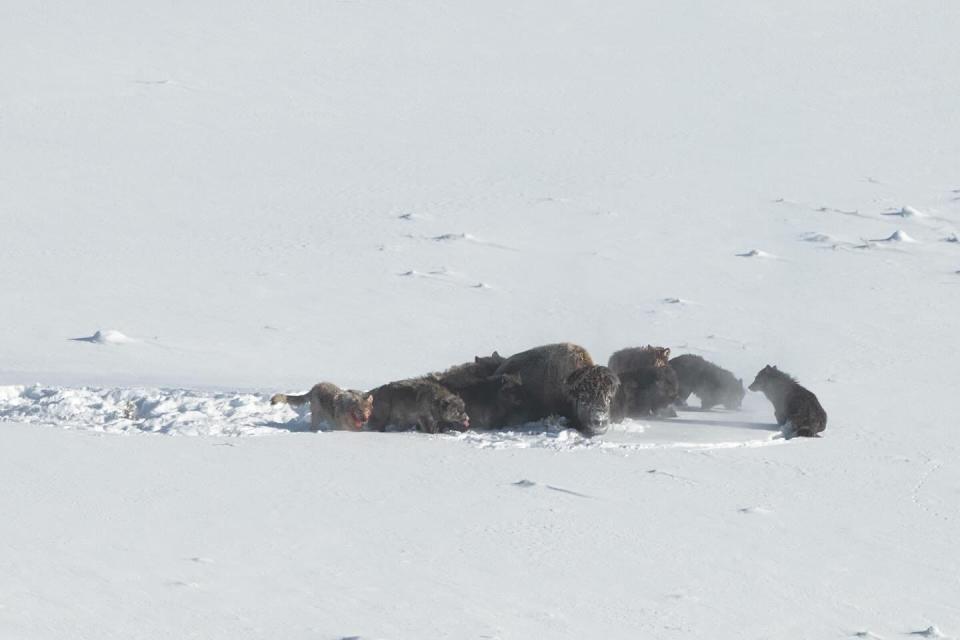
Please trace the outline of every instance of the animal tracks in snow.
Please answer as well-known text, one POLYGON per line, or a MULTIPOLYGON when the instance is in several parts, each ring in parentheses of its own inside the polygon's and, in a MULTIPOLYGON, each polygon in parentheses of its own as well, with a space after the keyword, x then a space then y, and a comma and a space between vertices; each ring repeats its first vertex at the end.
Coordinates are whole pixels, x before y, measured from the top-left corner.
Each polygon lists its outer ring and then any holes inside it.
MULTIPOLYGON (((936 208, 905 204, 886 208, 872 207, 874 213, 866 214, 855 208, 846 209, 830 206, 815 205, 779 197, 774 204, 797 207, 820 213, 836 213, 862 218, 864 226, 858 233, 855 229, 851 234, 851 226, 861 224, 853 221, 845 222, 836 219, 835 226, 844 228, 846 233, 841 235, 829 227, 798 234, 798 241, 815 245, 821 249, 852 251, 862 255, 881 255, 887 252, 941 261, 936 270, 942 273, 948 268, 950 273, 957 273, 953 265, 945 265, 941 262, 947 257, 938 246, 959 244, 956 226, 959 221, 956 217, 936 208), (884 228, 878 225, 890 223, 897 225, 884 228)), ((942 193, 940 199, 934 198, 930 202, 942 202, 942 193)))
MULTIPOLYGON (((409 240, 425 242, 445 248, 440 250, 445 253, 455 250, 452 248, 461 245, 475 246, 482 249, 486 248, 498 250, 512 251, 520 251, 517 248, 477 237, 470 233, 464 232, 449 232, 431 235, 420 233, 406 233, 402 236, 409 240)), ((478 278, 457 272, 444 266, 425 271, 414 268, 402 270, 396 274, 401 277, 425 279, 444 283, 451 286, 481 290, 487 290, 496 288, 482 278, 478 278)), ((426 220, 430 220, 429 216, 411 212, 397 214, 396 219, 406 223, 414 223, 426 220)), ((462 252, 462 248, 456 248, 457 253, 462 252)), ((474 260, 470 264, 481 264, 474 260)))
POLYGON ((548 490, 588 499, 595 499, 595 497, 572 490, 548 484, 539 485, 539 483, 526 479, 522 479, 511 484, 514 486, 520 488, 531 488, 541 486, 548 490))
POLYGON ((498 243, 478 238, 468 233, 445 233, 434 236, 419 236, 422 238, 430 241, 443 243, 462 242, 472 243, 473 244, 502 250, 515 251, 519 251, 519 249, 498 243))
POLYGON ((486 282, 473 280, 464 274, 444 267, 440 267, 424 272, 413 270, 404 271, 396 275, 406 278, 419 278, 438 281, 456 287, 476 289, 492 289, 493 287, 486 282))

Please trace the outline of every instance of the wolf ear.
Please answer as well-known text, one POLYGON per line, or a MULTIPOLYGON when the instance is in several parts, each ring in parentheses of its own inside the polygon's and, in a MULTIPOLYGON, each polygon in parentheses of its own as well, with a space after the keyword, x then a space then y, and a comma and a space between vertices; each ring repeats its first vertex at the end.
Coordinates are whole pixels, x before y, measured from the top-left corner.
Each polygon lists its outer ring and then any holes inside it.
POLYGON ((364 402, 367 403, 372 403, 373 401, 373 395, 371 394, 369 394, 365 397, 364 402))
POLYGON ((663 351, 664 358, 665 357, 669 358, 671 351, 671 349, 669 348, 664 348, 663 351))

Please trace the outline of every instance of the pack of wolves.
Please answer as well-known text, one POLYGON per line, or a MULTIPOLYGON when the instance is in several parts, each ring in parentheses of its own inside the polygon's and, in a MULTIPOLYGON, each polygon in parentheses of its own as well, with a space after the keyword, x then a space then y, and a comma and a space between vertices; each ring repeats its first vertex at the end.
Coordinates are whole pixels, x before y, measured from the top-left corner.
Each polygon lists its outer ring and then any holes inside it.
MULTIPOLYGON (((506 358, 496 353, 416 378, 387 383, 368 392, 341 388, 331 382, 321 382, 303 395, 275 394, 270 403, 310 404, 311 427, 350 430, 416 430, 432 433, 454 430, 508 428, 554 416, 566 417, 568 424, 588 436, 603 434, 611 423, 650 416, 676 417, 675 406, 684 407, 691 394, 698 396, 702 410, 719 406, 738 410, 746 393, 742 380, 729 371, 696 355, 685 354, 670 359, 670 348, 649 345, 622 349, 612 354, 606 366, 596 365, 585 348, 569 342, 535 347, 506 358)), ((815 395, 787 374, 768 364, 758 374, 748 390, 762 392, 773 405, 775 417, 787 437, 799 436, 814 437, 826 428, 827 415, 815 395)))

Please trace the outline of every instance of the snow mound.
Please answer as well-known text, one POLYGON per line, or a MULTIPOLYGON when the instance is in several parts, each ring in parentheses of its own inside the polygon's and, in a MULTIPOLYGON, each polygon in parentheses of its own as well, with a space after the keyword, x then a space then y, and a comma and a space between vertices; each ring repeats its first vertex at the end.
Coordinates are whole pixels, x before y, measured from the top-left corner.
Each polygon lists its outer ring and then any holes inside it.
POLYGON ((916 243, 917 241, 902 230, 898 230, 886 238, 870 240, 873 242, 881 242, 894 243, 898 242, 907 243, 916 243))
POLYGON ((742 514, 753 515, 765 515, 774 514, 773 510, 760 506, 752 506, 738 509, 738 512, 742 514))
POLYGON ((79 338, 75 338, 72 340, 99 344, 110 344, 114 345, 134 343, 136 340, 115 329, 97 330, 93 335, 79 338))
POLYGON ((905 218, 925 218, 929 215, 911 206, 905 206, 898 210, 884 213, 883 215, 890 216, 895 216, 905 218))
POLYGON ((739 257, 750 258, 774 258, 774 255, 759 249, 752 249, 742 253, 735 254, 739 257))
POLYGON ((943 238, 944 243, 945 242, 952 243, 960 243, 960 237, 959 239, 956 233, 955 233, 943 238))

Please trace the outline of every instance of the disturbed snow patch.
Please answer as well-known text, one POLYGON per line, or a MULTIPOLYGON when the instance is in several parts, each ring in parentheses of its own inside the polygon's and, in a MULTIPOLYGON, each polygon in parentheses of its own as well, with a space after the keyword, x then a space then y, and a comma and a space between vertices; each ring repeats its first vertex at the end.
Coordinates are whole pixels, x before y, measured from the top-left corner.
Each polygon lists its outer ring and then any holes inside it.
MULTIPOLYGON (((481 448, 490 449, 531 448, 561 450, 604 448, 620 448, 619 444, 605 441, 603 436, 589 438, 574 429, 568 427, 564 418, 550 418, 545 420, 503 430, 454 432, 446 436, 481 448)), ((646 425, 630 421, 617 425, 611 425, 606 434, 621 433, 643 434, 646 425)))
POLYGON ((801 235, 801 240, 808 242, 829 243, 838 241, 832 235, 816 232, 809 232, 801 235))
MULTIPOLYGON (((741 430, 732 430, 729 425, 710 425, 710 418, 691 426, 688 421, 657 420, 649 423, 630 420, 610 426, 605 434, 588 439, 574 429, 566 428, 566 420, 555 418, 506 430, 456 432, 438 437, 452 438, 482 449, 547 449, 559 451, 570 451, 594 449, 615 452, 626 452, 657 449, 715 449, 779 445, 785 442, 778 430, 771 430, 759 436, 756 428, 748 426, 741 430)), ((715 419, 724 414, 716 414, 715 419)))
POLYGON ((177 435, 233 436, 256 435, 306 429, 307 424, 285 405, 272 406, 265 395, 238 393, 208 393, 190 390, 133 388, 115 389, 43 387, 44 385, 0 387, 0 421, 40 424, 64 428, 112 433, 149 432, 177 435))
MULTIPOLYGON (((13 422, 106 433, 154 433, 185 436, 257 436, 309 430, 309 409, 305 406, 296 411, 288 405, 271 405, 267 395, 254 393, 214 392, 180 389, 122 388, 112 389, 33 386, 0 386, 0 422, 13 422)), ((453 432, 435 435, 408 433, 409 437, 450 439, 485 449, 543 449, 566 451, 593 449, 623 451, 676 448, 703 449, 766 446, 785 442, 779 432, 765 424, 731 419, 729 413, 698 412, 693 419, 643 421, 629 420, 610 426, 605 435, 588 438, 569 426, 564 418, 552 418, 504 430, 453 432)))

